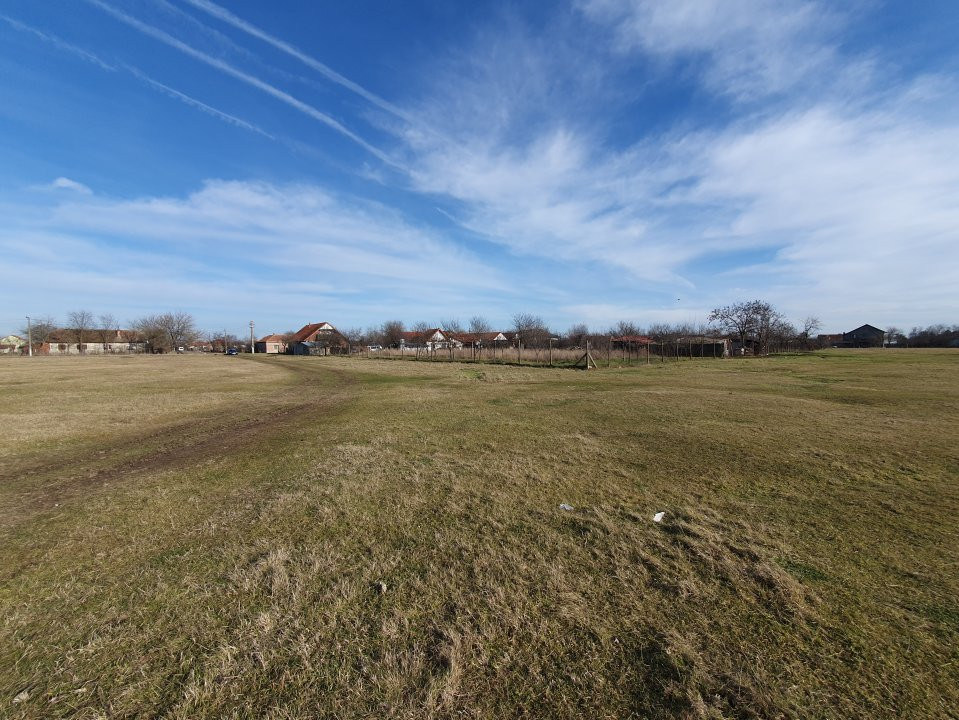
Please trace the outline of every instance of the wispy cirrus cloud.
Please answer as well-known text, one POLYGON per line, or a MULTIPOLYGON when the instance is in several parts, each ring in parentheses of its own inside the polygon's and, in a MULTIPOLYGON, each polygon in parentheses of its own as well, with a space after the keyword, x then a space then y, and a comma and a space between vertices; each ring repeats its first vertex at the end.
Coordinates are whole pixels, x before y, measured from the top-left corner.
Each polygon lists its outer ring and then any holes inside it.
POLYGON ((480 298, 497 296, 510 290, 498 270, 437 232, 413 224, 393 210, 380 204, 347 198, 318 185, 227 181, 210 181, 187 196, 155 196, 131 199, 82 194, 50 201, 46 197, 4 208, 5 222, 0 231, 0 253, 19 269, 19 278, 44 278, 42 285, 23 280, 24 302, 53 309, 78 302, 94 305, 113 294, 132 307, 166 307, 176 297, 180 306, 204 308, 204 316, 218 323, 238 309, 265 320, 269 311, 277 324, 328 314, 348 323, 350 318, 390 316, 405 310, 411 317, 421 307, 468 308, 480 298), (392 298, 388 305, 381 301, 384 291, 392 298))
POLYGON ((586 17, 609 28, 617 50, 622 53, 641 52, 649 56, 674 60, 691 58, 700 62, 698 73, 709 88, 720 93, 747 98, 785 92, 804 82, 817 72, 835 66, 836 49, 828 37, 839 28, 840 18, 823 4, 812 0, 674 0, 665 3, 652 0, 583 0, 578 6, 586 17))
MULTIPOLYGON (((721 122, 684 123, 632 142, 615 141, 609 127, 610 106, 597 102, 591 115, 589 98, 603 95, 581 86, 581 96, 556 95, 550 73, 514 73, 526 83, 537 83, 523 92, 504 93, 502 58, 521 58, 523 67, 562 68, 562 59, 534 57, 541 40, 515 35, 516 49, 491 52, 479 43, 471 54, 476 70, 453 69, 419 110, 449 128, 456 142, 410 136, 412 179, 417 190, 454 199, 453 214, 467 227, 525 257, 560 258, 569 263, 596 263, 628 273, 649 288, 693 296, 699 307, 710 307, 733 294, 766 296, 797 315, 811 312, 834 318, 876 307, 905 323, 902 305, 908 305, 914 321, 928 308, 955 307, 956 285, 949 269, 959 264, 959 217, 954 198, 959 192, 959 133, 952 84, 942 79, 882 77, 872 56, 841 57, 831 39, 836 21, 817 4, 697 3, 593 2, 583 7, 623 50, 680 58, 706 57, 693 76, 701 86, 731 100, 736 109, 721 122), (924 280, 891 296, 885 284, 869 280, 898 274, 924 280), (489 118, 487 124, 463 125, 462 116, 489 118), (512 119, 534 116, 539 122, 512 127, 512 119)), ((600 302, 590 308, 624 307, 600 302)), ((605 61, 633 63, 632 57, 605 61)))
MULTIPOLYGON (((377 148, 355 133, 353 121, 342 122, 291 95, 274 72, 215 57, 220 40, 194 18, 168 33, 101 0, 88 0, 128 26, 242 82, 236 88, 263 92, 332 128, 403 172, 369 171, 370 196, 394 198, 396 210, 310 185, 214 182, 191 194, 130 200, 80 197, 52 208, 42 225, 56 242, 127 238, 131 253, 161 246, 183 261, 206 254, 223 267, 260 267, 265 277, 324 277, 317 287, 328 300, 368 285, 429 304, 469 291, 491 303, 490 286, 504 292, 528 269, 548 268, 529 285, 549 289, 549 305, 570 319, 601 325, 629 314, 642 322, 690 317, 736 297, 766 297, 797 317, 816 313, 839 322, 907 323, 942 320, 943 307, 956 311, 956 285, 949 272, 958 262, 959 126, 954 77, 907 75, 880 48, 853 53, 839 40, 847 19, 820 2, 582 0, 541 28, 503 12, 478 29, 472 43, 436 51, 413 78, 405 74, 396 82, 400 98, 381 98, 289 43, 208 0, 186 0, 188 6, 275 49, 377 108, 377 148), (585 302, 567 290, 589 275, 585 302), (465 249, 469 243, 494 259, 485 262, 465 249), (898 277, 894 295, 883 279, 898 277)), ((163 82, 140 78, 152 88, 229 123, 279 139, 273 132, 211 107, 163 82)), ((362 179, 350 191, 363 196, 362 179)))
MULTIPOLYGON (((353 278, 376 277, 401 284, 424 277, 424 268, 430 268, 431 286, 498 287, 494 272, 475 256, 429 230, 411 224, 397 212, 377 203, 349 200, 316 185, 277 185, 261 182, 209 181, 199 190, 184 197, 149 197, 137 199, 94 197, 59 202, 23 217, 24 224, 35 230, 66 238, 99 238, 127 249, 146 248, 170 250, 187 257, 194 252, 221 255, 230 262, 256 260, 256 265, 274 272, 294 272, 310 275, 320 273, 353 278)), ((89 190, 65 177, 53 183, 58 187, 89 190)), ((17 232, 7 234, 7 242, 14 242, 17 232)), ((9 225, 18 225, 15 211, 9 225)))

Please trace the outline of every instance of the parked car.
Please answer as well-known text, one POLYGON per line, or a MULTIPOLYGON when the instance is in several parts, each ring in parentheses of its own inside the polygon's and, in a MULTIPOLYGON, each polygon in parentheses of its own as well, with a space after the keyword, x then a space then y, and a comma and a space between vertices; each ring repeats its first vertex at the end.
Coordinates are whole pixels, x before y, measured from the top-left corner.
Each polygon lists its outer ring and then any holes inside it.
POLYGON ((382 346, 380 345, 368 345, 367 348, 370 351, 377 351, 382 350, 382 346))
POLYGON ((225 354, 232 356, 234 356, 238 355, 238 351, 234 348, 229 348, 226 352, 225 354))

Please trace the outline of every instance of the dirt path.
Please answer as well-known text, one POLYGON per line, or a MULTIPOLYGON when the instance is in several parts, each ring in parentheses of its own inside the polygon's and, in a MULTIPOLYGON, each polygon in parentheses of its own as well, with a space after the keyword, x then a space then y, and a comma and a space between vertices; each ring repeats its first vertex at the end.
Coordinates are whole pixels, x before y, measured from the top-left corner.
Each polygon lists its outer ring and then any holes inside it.
POLYGON ((162 471, 193 466, 240 452, 244 448, 278 433, 303 420, 304 415, 332 414, 349 402, 356 379, 342 369, 310 363, 279 365, 299 380, 273 399, 269 410, 246 406, 240 415, 232 411, 221 417, 183 421, 156 431, 126 437, 104 449, 89 450, 72 456, 19 469, 14 476, 0 470, 0 485, 9 485, 14 479, 26 486, 20 491, 13 491, 0 498, 0 527, 7 528, 17 525, 36 513, 51 509, 84 491, 162 471), (332 391, 324 380, 335 375, 339 381, 332 391), (110 456, 120 457, 118 462, 110 463, 110 456), (24 484, 23 477, 32 479, 24 484))

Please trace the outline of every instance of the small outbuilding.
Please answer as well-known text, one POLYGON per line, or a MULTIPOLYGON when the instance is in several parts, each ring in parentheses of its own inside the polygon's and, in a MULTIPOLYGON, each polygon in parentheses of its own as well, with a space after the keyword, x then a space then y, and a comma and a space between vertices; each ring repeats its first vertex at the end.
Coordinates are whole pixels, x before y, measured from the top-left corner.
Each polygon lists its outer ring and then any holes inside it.
POLYGON ((255 343, 255 352, 263 354, 276 354, 285 353, 287 349, 287 343, 283 336, 278 334, 271 334, 262 338, 255 343))

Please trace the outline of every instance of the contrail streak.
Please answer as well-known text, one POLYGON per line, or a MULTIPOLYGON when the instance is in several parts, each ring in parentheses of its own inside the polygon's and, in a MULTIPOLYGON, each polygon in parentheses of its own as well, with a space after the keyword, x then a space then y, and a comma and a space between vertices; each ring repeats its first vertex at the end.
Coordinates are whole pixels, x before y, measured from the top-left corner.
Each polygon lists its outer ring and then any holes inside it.
POLYGON ((125 69, 140 80, 168 95, 202 111, 236 126, 254 132, 275 141, 277 138, 254 124, 217 109, 160 82, 148 76, 132 66, 124 65, 125 69))
POLYGON ((74 54, 93 64, 97 65, 103 69, 111 72, 116 70, 117 68, 105 62, 95 55, 83 49, 64 41, 55 35, 49 34, 31 26, 18 21, 5 15, 0 14, 0 19, 2 19, 19 31, 32 34, 53 45, 61 49, 74 54))
POLYGON ((204 53, 162 31, 127 14, 100 0, 87 0, 87 2, 101 9, 122 22, 157 40, 272 96, 340 133, 388 165, 402 169, 394 160, 331 117, 308 104, 256 77, 242 71, 225 62, 204 53))
POLYGON ((400 108, 373 93, 292 45, 243 20, 226 9, 208 0, 184 0, 189 4, 227 23, 240 30, 269 44, 295 58, 332 81, 346 88, 380 108, 402 119, 411 124, 415 124, 414 119, 400 108))
POLYGON ((150 77, 134 66, 123 64, 118 68, 104 61, 93 53, 66 42, 54 35, 50 34, 1 14, 0 18, 19 31, 32 34, 60 49, 76 55, 88 62, 108 71, 113 72, 121 68, 143 82, 169 96, 206 113, 236 126, 262 135, 272 140, 279 139, 254 124, 213 107, 162 83, 150 77))

